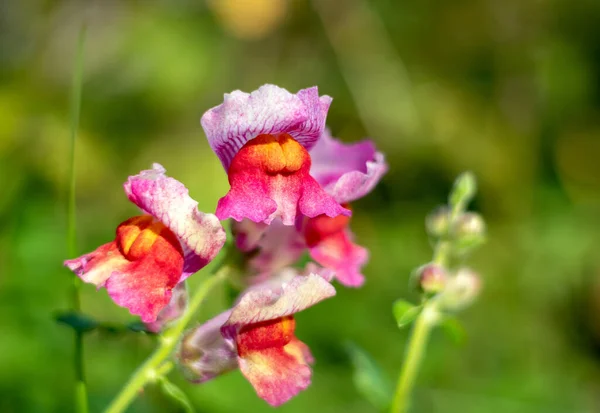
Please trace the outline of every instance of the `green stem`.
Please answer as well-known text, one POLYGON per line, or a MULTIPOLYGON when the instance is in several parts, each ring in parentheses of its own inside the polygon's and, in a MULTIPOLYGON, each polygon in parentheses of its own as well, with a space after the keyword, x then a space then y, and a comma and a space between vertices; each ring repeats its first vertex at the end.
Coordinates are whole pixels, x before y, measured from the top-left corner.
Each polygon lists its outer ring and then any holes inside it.
POLYGON ((188 307, 180 319, 169 329, 162 335, 160 345, 155 351, 136 371, 121 391, 105 411, 105 413, 119 413, 124 411, 135 398, 141 389, 148 383, 158 379, 169 370, 172 364, 165 362, 172 353, 175 348, 179 338, 182 334, 185 328, 204 300, 212 288, 225 278, 226 274, 229 270, 229 266, 223 266, 213 275, 203 281, 190 300, 188 307))
POLYGON ((401 371, 399 376, 392 406, 390 413, 406 413, 409 406, 410 397, 424 352, 427 345, 429 334, 436 323, 438 318, 438 314, 434 302, 428 302, 424 307, 414 324, 401 371))
MULTIPOLYGON (((72 83, 71 99, 71 119, 69 177, 69 188, 67 208, 67 251, 69 257, 76 257, 76 217, 75 211, 76 207, 75 196, 76 181, 75 172, 75 153, 80 114, 83 71, 84 51, 86 30, 85 26, 80 29, 75 66, 72 83)), ((85 379, 83 345, 83 333, 75 330, 74 361, 76 381, 75 388, 76 411, 80 413, 87 413, 89 410, 86 384, 85 379)), ((79 290, 81 282, 77 277, 73 277, 73 283, 71 289, 71 307, 76 312, 80 312, 81 306, 79 290)))
MULTIPOLYGON (((405 413, 409 407, 410 398, 418 372, 429 337, 431 331, 435 326, 439 319, 439 312, 437 306, 437 301, 435 297, 426 301, 420 314, 414 324, 409 341, 408 346, 398 380, 390 413, 405 413)), ((452 228, 455 222, 464 211, 467 205, 468 199, 463 197, 453 204, 448 220, 450 230, 436 243, 432 261, 436 264, 446 268, 450 265, 450 261, 452 253, 452 228)))

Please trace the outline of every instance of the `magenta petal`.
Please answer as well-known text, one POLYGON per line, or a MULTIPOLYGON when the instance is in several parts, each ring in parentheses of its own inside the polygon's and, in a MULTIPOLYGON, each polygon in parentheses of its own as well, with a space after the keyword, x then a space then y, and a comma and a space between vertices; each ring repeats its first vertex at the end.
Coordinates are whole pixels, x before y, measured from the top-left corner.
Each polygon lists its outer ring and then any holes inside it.
POLYGON ((285 226, 281 220, 274 220, 264 231, 261 238, 254 245, 257 250, 255 256, 249 260, 249 265, 256 273, 264 275, 269 275, 295 263, 301 257, 305 250, 306 246, 304 238, 295 226, 285 226))
POLYGON ((371 191, 387 171, 388 167, 382 153, 376 151, 374 144, 367 140, 351 144, 345 144, 331 136, 329 131, 325 131, 317 143, 310 152, 312 164, 310 173, 323 187, 331 195, 340 203, 345 203, 353 201, 362 197, 371 191))
POLYGON ((287 133, 307 149, 311 148, 322 133, 328 108, 331 102, 331 98, 327 96, 319 97, 317 86, 299 91, 296 95, 274 85, 262 85, 258 90, 249 94, 237 90, 229 94, 225 94, 223 103, 207 111, 201 118, 201 123, 207 137, 209 144, 227 171, 234 156, 245 143, 261 134, 272 134, 287 133))
POLYGON ((148 283, 148 277, 143 277, 141 273, 114 272, 105 284, 106 288, 109 295, 117 305, 127 308, 134 315, 139 315, 143 323, 151 323, 156 321, 159 312, 170 302, 172 291, 164 286, 162 281, 148 283))
POLYGON ((188 295, 186 283, 178 283, 172 290, 172 295, 170 300, 166 307, 161 310, 158 315, 156 321, 148 323, 146 325, 147 330, 158 334, 160 331, 164 330, 167 325, 176 320, 181 316, 187 307, 188 295))
POLYGON ((319 264, 335 272, 335 278, 344 285, 350 287, 360 287, 364 282, 364 277, 361 271, 362 268, 368 260, 368 251, 364 248, 354 243, 352 233, 348 230, 344 230, 324 238, 316 245, 309 249, 311 257, 319 264))
POLYGON ((244 294, 233 308, 229 318, 222 328, 224 336, 233 338, 240 326, 271 320, 297 313, 325 299, 335 295, 335 288, 321 276, 312 273, 307 276, 300 275, 295 277, 288 283, 284 283, 278 286, 270 284, 263 287, 257 286, 250 289, 244 294))
POLYGON ((152 215, 163 223, 178 237, 184 252, 184 266, 182 280, 201 269, 215 257, 224 244, 226 235, 216 215, 201 213, 197 207, 198 203, 191 198, 187 189, 182 183, 165 175, 165 170, 160 164, 154 164, 152 170, 146 170, 135 176, 130 177, 124 185, 124 189, 129 199, 145 212, 152 215))

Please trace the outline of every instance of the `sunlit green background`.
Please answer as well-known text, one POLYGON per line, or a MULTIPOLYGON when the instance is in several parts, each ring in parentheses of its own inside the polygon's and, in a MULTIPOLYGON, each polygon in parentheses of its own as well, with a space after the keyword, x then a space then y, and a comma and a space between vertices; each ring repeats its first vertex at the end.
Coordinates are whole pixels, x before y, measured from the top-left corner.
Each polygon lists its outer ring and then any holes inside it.
MULTIPOLYGON (((462 0, 447 2, 412 0, 222 0, 73 1, 11 0, 0 3, 0 412, 73 412, 73 338, 70 330, 52 320, 56 312, 67 309, 72 274, 61 266, 66 254, 66 196, 68 184, 69 96, 78 33, 82 24, 88 25, 80 132, 76 153, 78 254, 112 239, 116 225, 137 212, 120 187, 126 178, 158 161, 187 186, 203 211, 211 212, 228 187, 225 172, 207 144, 198 120, 205 110, 220 103, 223 93, 238 89, 249 91, 271 82, 293 91, 313 85, 334 98, 327 122, 334 135, 350 143, 369 135, 387 156, 391 169, 375 192, 355 204, 353 226, 359 241, 372 251, 365 286, 358 290, 338 288, 338 296, 298 315, 297 335, 310 346, 317 360, 312 387, 278 410, 282 412, 377 412, 356 390, 346 346, 349 341, 369 352, 393 383, 400 365, 409 331, 397 329, 390 308, 395 298, 417 299, 407 286, 410 270, 432 257, 423 226, 425 214, 444 200, 455 175, 466 169, 476 172, 481 190, 473 206, 487 217, 490 241, 469 262, 481 273, 485 286, 479 301, 461 316, 468 336, 459 345, 439 331, 434 334, 416 387, 414 412, 600 412, 600 3, 596 0, 462 0)), ((101 411, 154 346, 152 337, 132 333, 121 335, 91 333, 85 340, 85 358, 92 412, 101 411)), ((199 412, 270 412, 238 371, 202 385, 189 385, 173 374, 199 412)), ((103 321, 132 322, 127 311, 113 305, 105 293, 86 284, 82 297, 84 311, 103 321)), ((150 386, 131 408, 132 412, 175 412, 180 410, 156 388, 150 386)), ((213 296, 199 315, 203 320, 224 308, 224 292, 213 296)))

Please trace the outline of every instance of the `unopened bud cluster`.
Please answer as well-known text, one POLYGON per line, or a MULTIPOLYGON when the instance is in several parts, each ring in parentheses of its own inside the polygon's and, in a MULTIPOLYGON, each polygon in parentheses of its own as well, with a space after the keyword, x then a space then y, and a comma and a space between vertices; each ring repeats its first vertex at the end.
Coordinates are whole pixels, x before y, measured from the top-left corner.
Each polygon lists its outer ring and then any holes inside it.
POLYGON ((457 178, 452 191, 448 199, 448 205, 440 206, 427 216, 425 224, 427 232, 434 244, 436 250, 433 261, 418 268, 413 275, 413 282, 419 291, 427 298, 436 299, 441 310, 454 311, 459 310, 471 304, 478 295, 481 287, 481 282, 479 277, 472 269, 461 267, 453 271, 448 268, 449 262, 453 257, 461 257, 470 252, 485 242, 486 224, 480 213, 466 211, 466 207, 476 193, 475 179, 471 173, 465 173, 457 178))

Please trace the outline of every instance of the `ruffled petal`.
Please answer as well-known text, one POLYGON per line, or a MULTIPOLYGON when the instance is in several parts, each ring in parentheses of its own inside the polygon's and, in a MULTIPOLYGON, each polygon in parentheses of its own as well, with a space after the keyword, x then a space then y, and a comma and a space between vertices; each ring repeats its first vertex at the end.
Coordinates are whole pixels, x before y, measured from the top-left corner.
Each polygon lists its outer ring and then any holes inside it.
POLYGON ((171 298, 167 306, 162 309, 158 315, 156 321, 150 323, 146 323, 147 330, 156 333, 158 333, 163 330, 166 326, 180 317, 186 309, 188 300, 188 291, 185 283, 179 283, 173 288, 171 298))
POLYGON ((226 322, 230 315, 231 311, 226 311, 213 318, 200 326, 190 330, 185 333, 180 346, 177 352, 177 359, 187 379, 194 382, 199 383, 204 382, 234 369, 238 368, 238 359, 234 341, 230 339, 224 339, 220 332, 221 326, 226 322))
POLYGON ((310 152, 312 163, 310 173, 324 189, 340 203, 347 203, 363 197, 373 189, 388 169, 383 154, 377 151, 373 143, 367 140, 350 144, 345 144, 331 136, 327 129, 310 152))
POLYGON ((364 282, 364 277, 361 272, 361 269, 368 260, 368 251, 364 248, 354 243, 352 233, 347 229, 342 231, 337 232, 322 239, 315 245, 309 248, 310 256, 318 263, 335 272, 335 277, 344 285, 350 287, 360 287, 364 282))
POLYGON ((239 358, 239 365, 242 373, 252 385, 259 396, 272 406, 278 406, 284 403, 309 386, 311 378, 311 369, 307 364, 306 355, 307 347, 297 339, 294 339, 284 346, 263 349, 250 352, 239 358))
POLYGON ((258 286, 250 289, 243 295, 233 309, 229 318, 222 328, 222 332, 225 337, 234 338, 241 327, 245 325, 271 320, 290 315, 303 310, 325 299, 335 295, 335 288, 321 276, 312 273, 306 276, 299 275, 295 277, 288 283, 277 285, 258 286))
POLYGON ((308 150, 313 146, 323 131, 327 112, 332 99, 327 96, 319 97, 317 86, 299 91, 297 94, 292 94, 286 90, 273 85, 268 84, 249 94, 237 90, 229 94, 225 94, 223 103, 207 111, 201 118, 201 124, 206 134, 209 144, 227 171, 235 154, 250 140, 262 134, 269 134, 288 133, 308 150))
POLYGON ((152 170, 146 170, 135 176, 130 177, 124 185, 124 189, 129 199, 145 212, 155 217, 170 229, 178 237, 184 252, 184 266, 182 280, 201 269, 215 257, 224 244, 226 235, 216 215, 202 213, 197 208, 198 203, 191 198, 187 189, 182 183, 165 175, 165 170, 160 164, 154 164, 152 170))
POLYGON ((115 241, 100 246, 94 251, 77 258, 65 261, 64 265, 74 272, 80 278, 85 282, 93 284, 99 288, 104 286, 107 279, 116 271, 122 271, 128 266, 129 262, 121 253, 118 248, 115 241))

